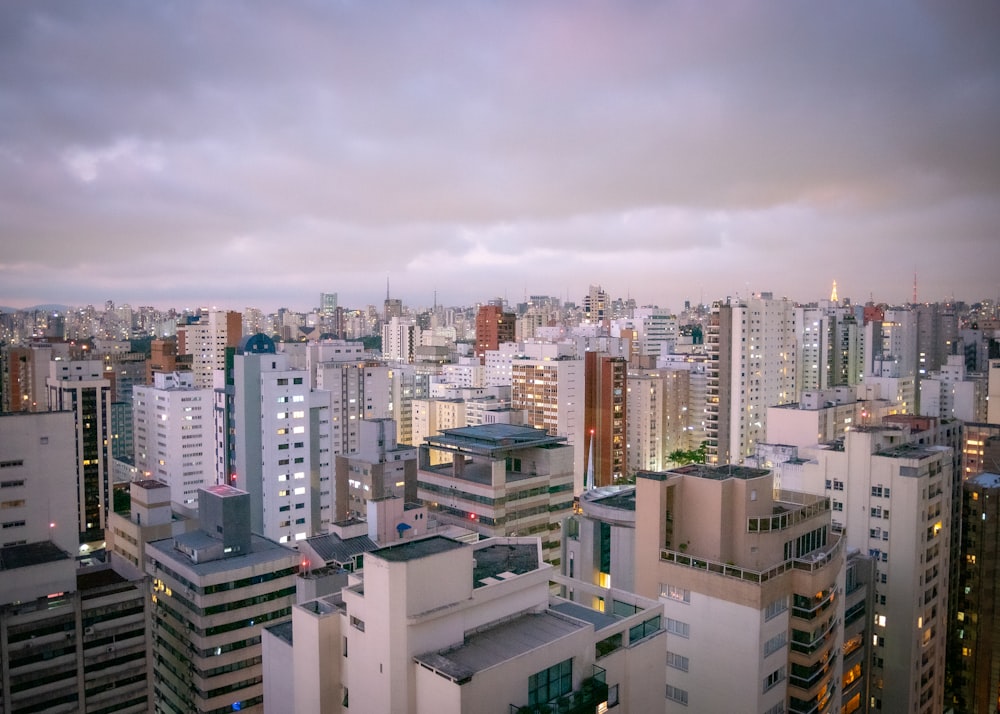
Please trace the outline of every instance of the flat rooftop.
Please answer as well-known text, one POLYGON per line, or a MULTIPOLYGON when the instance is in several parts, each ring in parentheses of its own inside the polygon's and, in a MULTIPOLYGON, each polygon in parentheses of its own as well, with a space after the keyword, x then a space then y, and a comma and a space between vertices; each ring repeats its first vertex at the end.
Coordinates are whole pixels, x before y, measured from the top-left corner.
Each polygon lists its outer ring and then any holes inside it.
POLYGON ((473 587, 479 587, 536 570, 540 565, 538 549, 534 543, 506 543, 500 542, 474 550, 473 587))
POLYGON ((494 456, 508 453, 526 448, 545 447, 564 445, 567 441, 566 437, 552 436, 543 430, 524 426, 498 423, 465 427, 445 430, 440 434, 424 438, 428 446, 440 450, 469 452, 484 455, 494 456))
POLYGON ((274 625, 265 628, 267 631, 283 640, 289 645, 293 645, 293 634, 292 621, 291 620, 274 625))
POLYGON ((404 562, 431 556, 440 553, 467 547, 464 543, 440 536, 432 536, 424 539, 401 542, 371 551, 371 554, 391 562, 404 562))
POLYGON ((984 488, 1000 488, 1000 474, 985 472, 967 479, 967 482, 973 486, 984 488))
POLYGON ((146 479, 144 480, 139 480, 131 482, 133 484, 141 488, 149 490, 161 488, 169 488, 168 484, 158 480, 152 479, 146 479))
POLYGON ((911 444, 901 444, 877 452, 877 455, 893 458, 918 459, 923 459, 932 457, 940 453, 942 447, 937 447, 925 445, 911 444))
POLYGON ((548 611, 526 614, 467 636, 463 644, 453 648, 419 655, 413 658, 418 663, 448 678, 460 683, 468 680, 477 673, 567 636, 586 627, 586 623, 565 618, 548 611))
POLYGON ((704 464, 690 464, 670 470, 670 472, 714 480, 726 480, 732 478, 744 480, 759 478, 769 474, 770 470, 733 465, 724 465, 716 466, 704 464))
POLYGON ((635 512, 636 490, 634 486, 624 487, 612 486, 593 489, 584 493, 581 498, 586 502, 605 507, 635 512))
MULTIPOLYGON (((147 553, 155 552, 161 560, 183 565, 201 576, 223 573, 236 569, 267 564, 293 557, 297 562, 298 558, 297 552, 257 535, 251 535, 251 552, 243 554, 195 564, 188 556, 174 547, 175 539, 169 538, 147 543, 147 553)), ((204 533, 194 532, 176 538, 184 543, 191 536, 209 538, 204 533)))
POLYGON ((24 567, 43 564, 64 560, 68 560, 72 557, 49 540, 38 542, 0 548, 0 571, 12 570, 24 567))

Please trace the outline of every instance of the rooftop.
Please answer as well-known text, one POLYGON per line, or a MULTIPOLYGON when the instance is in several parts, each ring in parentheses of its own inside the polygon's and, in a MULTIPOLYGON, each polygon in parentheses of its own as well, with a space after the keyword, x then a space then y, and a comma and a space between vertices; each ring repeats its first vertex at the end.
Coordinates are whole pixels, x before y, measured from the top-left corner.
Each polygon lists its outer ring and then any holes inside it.
POLYGON ((293 635, 292 620, 287 621, 265 628, 270 633, 283 640, 289 645, 293 645, 293 635))
POLYGON ((671 473, 682 474, 702 478, 721 481, 733 478, 744 480, 759 478, 769 474, 770 470, 733 465, 724 465, 716 466, 704 464, 690 464, 671 470, 671 473))
POLYGON ((901 444, 889 448, 878 451, 876 455, 894 458, 917 459, 923 459, 932 457, 940 453, 942 447, 938 447, 915 444, 901 444))
POLYGON ((635 504, 636 490, 634 486, 624 487, 613 486, 597 488, 584 492, 581 498, 586 501, 604 507, 613 508, 630 511, 635 511, 635 504))
POLYGON ((985 472, 967 479, 967 482, 973 486, 984 488, 1000 488, 1000 474, 985 472))
MULTIPOLYGON (((295 551, 257 535, 251 535, 251 551, 244 554, 195 564, 183 553, 175 548, 175 539, 169 538, 147 543, 147 554, 156 556, 158 561, 180 564, 187 567, 200 576, 207 576, 231 571, 242 568, 265 565, 291 558, 293 563, 298 560, 298 555, 295 551)), ((177 536, 176 540, 184 542, 192 538, 211 538, 200 531, 177 536)))
POLYGON ((413 540, 391 545, 371 551, 372 554, 391 562, 404 562, 418 559, 460 548, 467 547, 464 543, 440 536, 433 536, 417 540, 413 540))
POLYGON ((584 628, 587 624, 548 612, 525 614, 513 619, 476 632, 467 636, 463 644, 452 648, 415 656, 415 661, 459 683, 469 680, 474 674, 564 637, 584 628))
POLYGON ((139 480, 132 482, 135 485, 147 490, 163 488, 169 488, 169 485, 161 481, 154 479, 147 479, 143 480, 139 480))
POLYGON ((307 543, 325 563, 335 562, 341 564, 351 561, 355 555, 375 551, 379 546, 367 536, 360 536, 352 538, 342 539, 334 534, 322 534, 306 539, 307 543))
POLYGON ((247 494, 247 492, 225 484, 219 484, 204 488, 204 490, 217 496, 222 497, 229 497, 243 495, 247 494))
POLYGON ((499 542, 474 550, 473 587, 479 587, 501 581, 508 578, 536 570, 539 566, 539 555, 536 543, 499 542))
POLYGON ((19 568, 70 559, 70 555, 49 541, 38 542, 0 548, 0 571, 11 570, 19 568))
POLYGON ((469 452, 491 456, 501 456, 524 448, 545 447, 565 444, 567 437, 551 436, 544 430, 524 426, 497 423, 443 430, 440 434, 425 438, 426 445, 439 450, 469 452))

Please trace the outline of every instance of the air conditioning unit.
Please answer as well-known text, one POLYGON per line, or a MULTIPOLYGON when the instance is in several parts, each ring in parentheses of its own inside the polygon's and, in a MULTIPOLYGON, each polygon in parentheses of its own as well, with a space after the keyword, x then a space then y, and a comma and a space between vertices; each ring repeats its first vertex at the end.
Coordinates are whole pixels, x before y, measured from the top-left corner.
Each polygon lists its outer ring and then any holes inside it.
POLYGON ((94 631, 94 627, 90 626, 84 628, 84 633, 87 635, 93 635, 95 630, 94 631))
POLYGON ((109 645, 107 648, 107 652, 110 653, 114 652, 116 648, 115 647, 114 645, 109 645))

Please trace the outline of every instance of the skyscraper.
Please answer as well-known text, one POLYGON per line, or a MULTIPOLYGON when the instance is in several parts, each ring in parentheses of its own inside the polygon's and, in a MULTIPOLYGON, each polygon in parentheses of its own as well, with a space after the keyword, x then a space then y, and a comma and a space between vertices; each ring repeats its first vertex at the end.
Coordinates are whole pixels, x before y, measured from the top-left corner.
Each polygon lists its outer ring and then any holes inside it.
POLYGON ((213 388, 215 373, 225 370, 225 354, 227 348, 235 348, 240 342, 242 335, 242 316, 238 312, 215 310, 208 310, 195 317, 191 317, 177 327, 178 343, 178 355, 190 355, 195 384, 199 388, 213 388))
POLYGON ((594 474, 594 486, 612 485, 626 476, 627 369, 627 360, 620 357, 613 357, 597 352, 585 352, 584 437, 586 441, 584 472, 594 474))

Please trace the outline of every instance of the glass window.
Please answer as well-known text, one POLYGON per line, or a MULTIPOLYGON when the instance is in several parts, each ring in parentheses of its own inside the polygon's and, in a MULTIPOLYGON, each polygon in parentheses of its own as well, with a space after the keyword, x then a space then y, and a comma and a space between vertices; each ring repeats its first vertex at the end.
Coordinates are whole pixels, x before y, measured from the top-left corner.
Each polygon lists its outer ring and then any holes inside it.
POLYGON ((572 659, 568 659, 529 677, 529 706, 545 703, 562 695, 569 693, 572 689, 572 659))

